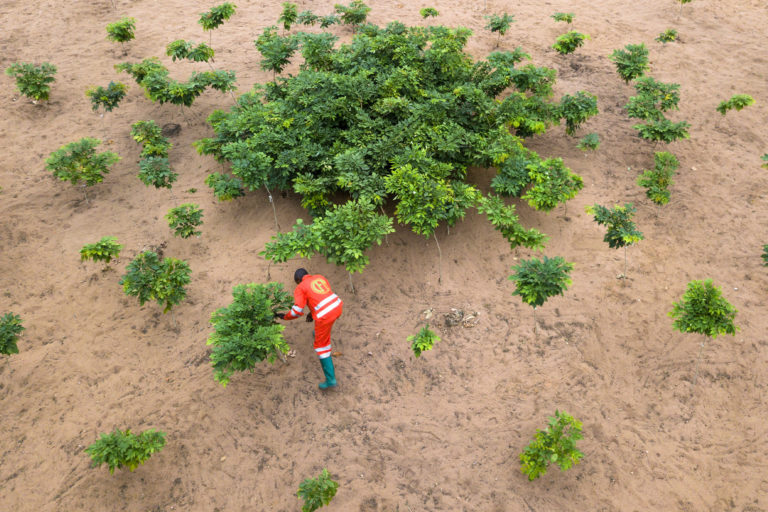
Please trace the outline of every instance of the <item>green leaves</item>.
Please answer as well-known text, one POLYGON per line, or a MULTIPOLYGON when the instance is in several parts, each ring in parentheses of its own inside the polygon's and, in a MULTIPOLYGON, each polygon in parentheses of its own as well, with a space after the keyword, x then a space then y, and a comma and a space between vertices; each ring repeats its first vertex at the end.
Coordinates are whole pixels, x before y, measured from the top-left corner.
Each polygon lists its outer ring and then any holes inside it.
POLYGON ((612 208, 608 208, 597 204, 586 207, 586 212, 593 215, 594 219, 597 224, 606 226, 607 230, 603 240, 608 244, 610 248, 619 248, 631 245, 643 239, 643 234, 637 230, 632 218, 636 210, 630 202, 622 206, 618 205, 612 208))
POLYGON ((234 14, 236 6, 228 2, 213 7, 208 11, 201 13, 198 22, 202 27, 204 31, 208 31, 216 29, 234 14))
POLYGON ((210 356, 215 379, 225 387, 235 371, 252 370, 259 361, 268 360, 271 364, 280 353, 287 353, 289 348, 281 334, 285 327, 274 322, 275 314, 290 308, 293 303, 293 297, 284 291, 280 283, 257 284, 252 283, 236 285, 233 289, 233 301, 229 306, 215 310, 210 318, 215 330, 208 338, 207 345, 214 345, 210 356))
POLYGON ((152 454, 160 451, 165 445, 165 433, 151 429, 145 431, 138 435, 134 434, 128 428, 123 432, 116 428, 111 434, 101 434, 101 438, 83 450, 92 457, 92 467, 97 467, 103 464, 107 464, 110 474, 114 473, 115 469, 126 467, 132 472, 140 465, 150 458, 152 454))
POLYGON ((118 243, 116 237, 109 237, 104 237, 97 242, 92 244, 86 244, 80 249, 81 261, 85 261, 89 260, 96 261, 103 261, 108 265, 112 259, 117 259, 123 246, 118 243))
POLYGON ((760 166, 766 169, 768 169, 768 152, 761 157, 761 160, 766 163, 764 163, 760 166))
POLYGON ((419 358, 423 351, 430 350, 433 348, 435 342, 440 341, 441 338, 434 332, 429 329, 429 324, 427 324, 415 335, 408 336, 406 341, 411 342, 411 349, 413 350, 415 357, 419 358))
POLYGON ((365 23, 367 16, 371 9, 360 0, 353 0, 349 5, 335 4, 334 7, 335 12, 338 13, 343 24, 357 27, 365 23))
POLYGON ((633 44, 626 45, 624 50, 618 49, 613 51, 609 58, 615 63, 617 71, 620 77, 627 83, 643 75, 649 69, 648 58, 649 52, 643 43, 637 45, 633 44))
POLYGON ((590 150, 594 151, 598 149, 600 144, 600 139, 598 133, 589 133, 581 139, 577 145, 577 148, 584 152, 590 150))
POLYGON ((175 305, 181 302, 186 296, 185 286, 190 282, 190 267, 185 261, 172 258, 162 258, 152 251, 147 251, 140 254, 126 266, 126 273, 118 283, 122 285, 126 295, 138 297, 139 303, 143 306, 146 301, 154 300, 161 305, 165 305, 163 313, 167 313, 175 305))
POLYGON ((178 174, 171 169, 168 158, 159 156, 148 156, 139 161, 140 170, 138 174, 139 179, 147 186, 153 185, 156 188, 172 188, 172 183, 176 181, 178 174))
POLYGON ((10 312, 3 315, 0 319, 0 354, 9 355, 19 353, 17 343, 19 336, 25 329, 21 324, 21 317, 10 312))
POLYGON ((590 39, 590 35, 583 34, 576 31, 570 31, 557 37, 556 41, 552 48, 564 55, 569 54, 573 52, 584 44, 584 41, 590 39))
POLYGON ((494 14, 484 17, 490 22, 484 27, 492 32, 497 32, 501 36, 505 35, 511 25, 514 21, 514 16, 504 13, 500 15, 494 14))
POLYGON ((429 7, 424 8, 420 9, 419 13, 421 17, 425 19, 429 17, 436 17, 440 14, 439 13, 435 8, 429 7))
POLYGON ((261 69, 272 71, 276 74, 281 73, 284 68, 289 64, 291 58, 299 46, 300 39, 294 35, 286 36, 281 36, 277 34, 277 27, 271 26, 265 28, 260 36, 256 39, 255 43, 257 50, 261 53, 262 57, 260 65, 261 69))
POLYGON ((548 426, 543 430, 537 430, 534 438, 520 455, 521 469, 531 481, 545 474, 550 463, 555 463, 564 471, 579 463, 584 454, 576 448, 576 442, 582 438, 582 423, 566 413, 556 410, 555 417, 549 417, 548 426))
POLYGON ((541 260, 534 258, 527 260, 521 260, 520 264, 512 267, 514 274, 507 278, 515 283, 516 288, 512 295, 519 295, 523 301, 535 308, 544 304, 550 296, 563 295, 568 286, 572 283, 569 273, 573 268, 573 264, 565 261, 562 257, 547 258, 545 255, 541 260))
POLYGON ((653 170, 645 170, 642 175, 638 177, 637 183, 647 189, 646 194, 654 203, 662 205, 667 204, 670 198, 670 194, 668 187, 673 184, 672 179, 676 170, 679 166, 679 162, 673 154, 666 152, 657 152, 654 154, 655 166, 653 170))
POLYGON ((677 40, 678 34, 677 30, 673 29, 667 29, 656 37, 655 41, 665 44, 668 42, 673 42, 677 40))
POLYGON ((53 176, 64 181, 69 181, 74 185, 84 182, 85 186, 92 186, 103 181, 104 175, 109 174, 109 166, 114 164, 121 159, 117 154, 110 152, 95 153, 97 146, 102 142, 98 139, 92 138, 83 138, 78 141, 66 144, 56 151, 52 153, 46 161, 46 167, 53 172, 53 176))
POLYGON ((729 99, 721 102, 716 109, 720 114, 725 115, 730 110, 734 110, 739 111, 748 106, 754 104, 755 100, 750 95, 742 94, 738 94, 733 96, 729 99))
POLYGON ((565 166, 561 158, 554 158, 528 165, 529 176, 533 185, 522 197, 529 205, 537 210, 548 212, 555 208, 560 203, 564 203, 574 197, 583 187, 583 179, 565 166))
POLYGON ((688 131, 690 123, 683 121, 675 123, 665 118, 657 121, 651 121, 646 124, 637 124, 632 127, 637 130, 642 138, 656 142, 663 142, 670 143, 678 140, 691 138, 688 131))
POLYGON ((200 237, 201 233, 197 228, 202 225, 203 212, 198 205, 190 203, 186 203, 170 209, 165 217, 168 222, 170 228, 174 231, 174 235, 185 239, 194 236, 200 237))
POLYGON ((518 216, 515 213, 514 205, 505 205, 500 197, 490 195, 480 198, 478 206, 478 212, 486 215, 496 230, 500 232, 505 239, 510 243, 510 248, 514 249, 519 246, 523 246, 530 249, 537 250, 543 249, 548 237, 533 228, 527 230, 520 224, 518 216))
POLYGON ((131 128, 131 135, 137 143, 142 144, 142 148, 141 157, 144 158, 152 156, 163 157, 167 157, 170 149, 172 145, 167 138, 163 136, 161 129, 153 120, 147 121, 139 121, 133 124, 131 128))
POLYGON ((629 102, 625 107, 628 111, 629 117, 656 121, 664 119, 663 112, 674 109, 678 110, 678 103, 680 99, 679 88, 679 84, 658 82, 653 77, 643 77, 637 79, 634 86, 638 94, 630 98, 629 102))
POLYGON ((575 16, 573 13, 567 13, 557 12, 551 16, 555 21, 560 22, 564 22, 570 25, 573 21, 575 16))
POLYGON ((106 112, 110 112, 117 107, 120 101, 125 97, 127 86, 120 82, 110 82, 106 88, 100 86, 90 88, 85 92, 86 96, 90 98, 93 110, 96 111, 102 106, 106 112))
POLYGON ((124 43, 135 38, 135 27, 136 19, 129 17, 124 17, 116 22, 108 24, 106 28, 108 40, 116 42, 124 43))
POLYGON ((591 117, 598 114, 597 101, 597 97, 585 91, 579 91, 574 95, 565 95, 561 98, 560 105, 560 115, 566 120, 566 128, 565 130, 568 135, 574 135, 579 126, 591 117))
POLYGON ((768 266, 768 243, 767 245, 763 245, 763 253, 761 257, 762 257, 763 261, 763 266, 768 266))
POLYGON ((48 100, 50 92, 50 84, 55 81, 54 75, 58 69, 52 64, 45 62, 39 65, 29 63, 15 62, 5 69, 5 74, 11 77, 15 78, 17 88, 20 93, 36 102, 42 100, 48 100))
POLYGON ((226 175, 216 172, 207 176, 204 183, 213 190, 214 196, 220 201, 229 201, 240 196, 244 195, 243 184, 242 180, 236 177, 226 175))
POLYGON ((166 46, 166 54, 171 57, 173 61, 185 59, 195 62, 207 62, 212 61, 215 54, 214 50, 205 43, 197 44, 183 40, 176 40, 166 46))
POLYGON ((720 288, 714 286, 711 279, 689 282, 681 301, 673 303, 673 310, 667 314, 674 319, 673 328, 681 332, 692 332, 706 335, 710 338, 715 338, 721 334, 735 335, 738 329, 734 322, 737 311, 722 295, 720 288))
POLYGON ((298 17, 297 5, 289 2, 283 2, 282 5, 283 9, 278 19, 278 22, 282 22, 285 31, 290 30, 291 26, 297 21, 298 17))
POLYGON ((304 503, 302 507, 302 512, 313 512, 324 506, 329 504, 335 495, 339 484, 331 479, 330 475, 327 469, 323 469, 320 475, 315 479, 305 479, 300 485, 297 494, 298 497, 303 499, 304 503))

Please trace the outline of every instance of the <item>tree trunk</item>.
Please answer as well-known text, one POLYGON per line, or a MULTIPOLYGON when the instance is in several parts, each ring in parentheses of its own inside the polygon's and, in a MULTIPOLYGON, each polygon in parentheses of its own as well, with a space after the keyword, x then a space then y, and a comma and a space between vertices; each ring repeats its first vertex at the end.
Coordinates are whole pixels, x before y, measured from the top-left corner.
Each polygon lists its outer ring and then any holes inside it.
POLYGON ((537 331, 536 312, 536 308, 534 305, 533 310, 534 329, 534 334, 537 335, 537 331))
POLYGON ((348 272, 349 281, 351 288, 353 294, 356 294, 356 291, 353 284, 351 272, 348 272))
POLYGON ((704 347, 705 347, 706 341, 700 343, 700 350, 697 359, 694 376, 692 383, 692 390, 694 386, 695 387, 699 370, 700 362, 701 360, 704 347))
POLYGON ((265 188, 268 194, 268 198, 273 210, 273 214, 276 228, 276 231, 279 233, 280 229, 276 214, 276 210, 271 192, 265 183, 265 188))
POLYGON ((442 255, 440 245, 435 233, 433 231, 433 235, 437 246, 439 259, 438 262, 438 283, 442 283, 441 263, 442 259, 442 255))

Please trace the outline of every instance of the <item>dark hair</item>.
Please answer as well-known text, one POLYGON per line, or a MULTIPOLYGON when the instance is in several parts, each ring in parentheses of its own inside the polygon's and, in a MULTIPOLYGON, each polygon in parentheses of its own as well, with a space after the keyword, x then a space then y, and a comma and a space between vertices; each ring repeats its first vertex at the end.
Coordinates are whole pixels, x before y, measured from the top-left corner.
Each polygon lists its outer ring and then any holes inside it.
POLYGON ((304 276, 309 274, 307 270, 303 268, 300 268, 295 271, 294 276, 294 280, 297 284, 301 282, 301 281, 304 276))

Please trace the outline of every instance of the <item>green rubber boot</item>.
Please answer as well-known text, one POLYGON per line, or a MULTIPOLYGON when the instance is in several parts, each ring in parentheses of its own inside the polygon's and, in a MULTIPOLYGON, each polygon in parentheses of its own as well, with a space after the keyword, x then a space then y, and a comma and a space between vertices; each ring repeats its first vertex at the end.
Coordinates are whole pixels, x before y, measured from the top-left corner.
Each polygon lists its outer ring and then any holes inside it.
POLYGON ((331 356, 326 358, 320 359, 320 361, 326 380, 319 384, 319 389, 324 390, 332 387, 336 387, 337 384, 335 376, 335 372, 331 356))

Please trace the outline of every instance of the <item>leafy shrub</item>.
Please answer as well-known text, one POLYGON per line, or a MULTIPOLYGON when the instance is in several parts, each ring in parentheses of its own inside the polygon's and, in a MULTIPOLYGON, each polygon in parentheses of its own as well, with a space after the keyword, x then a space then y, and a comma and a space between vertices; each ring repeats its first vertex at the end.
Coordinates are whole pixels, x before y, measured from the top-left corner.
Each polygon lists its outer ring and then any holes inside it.
POLYGON ((335 14, 331 14, 329 15, 319 17, 320 28, 326 28, 335 24, 339 24, 342 20, 335 14))
POLYGON ((202 27, 204 31, 210 31, 216 29, 232 16, 235 12, 236 5, 226 2, 220 5, 212 7, 210 10, 200 14, 198 22, 202 27))
POLYGON ((110 41, 119 42, 122 44, 135 38, 135 27, 136 19, 129 17, 124 17, 116 22, 108 24, 106 28, 107 33, 107 37, 110 41))
POLYGON ((597 224, 606 226, 606 233, 603 240, 609 245, 609 248, 624 248, 624 272, 621 277, 626 279, 627 271, 627 254, 626 250, 627 246, 631 245, 643 239, 643 234, 638 230, 632 219, 636 210, 630 202, 622 206, 618 205, 613 208, 608 208, 597 204, 586 207, 587 213, 592 214, 597 224))
POLYGON ((630 97, 629 103, 624 107, 627 108, 629 117, 656 121, 664 119, 663 112, 678 108, 680 97, 679 91, 680 85, 675 83, 665 83, 657 81, 651 77, 641 77, 636 80, 634 86, 637 92, 636 96, 630 97))
POLYGON ((166 217, 170 228, 174 230, 174 235, 185 239, 194 236, 200 236, 202 232, 196 229, 202 224, 203 211, 197 204, 186 203, 170 209, 166 217))
POLYGON ((676 0, 680 5, 680 14, 682 13, 682 9, 683 5, 691 2, 693 0, 676 0))
POLYGON ((665 118, 664 119, 651 121, 645 124, 639 124, 633 126, 639 133, 642 138, 656 142, 662 141, 668 143, 683 139, 691 138, 688 132, 690 124, 685 121, 675 123, 665 118))
POLYGON ((549 258, 545 256, 541 260, 534 258, 527 260, 521 260, 520 264, 511 267, 515 273, 507 278, 515 283, 516 288, 512 295, 519 295, 524 302, 535 308, 544 304, 550 296, 563 295, 568 286, 572 283, 569 275, 574 265, 567 262, 561 257, 549 258))
POLYGON ((9 355, 19 353, 17 343, 19 336, 25 329, 21 323, 21 317, 12 313, 5 313, 0 320, 0 354, 9 355))
POLYGON ((278 22, 282 22, 285 31, 289 31, 292 25, 297 22, 298 16, 297 5, 289 2, 283 2, 282 5, 283 9, 278 19, 278 22))
POLYGON ((86 244, 80 249, 81 261, 85 261, 89 260, 96 261, 103 261, 107 266, 113 259, 117 259, 123 246, 118 243, 116 237, 104 237, 96 243, 90 244, 86 244))
POLYGON ((566 134, 573 135, 580 125, 591 117, 598 114, 597 101, 596 96, 584 91, 579 91, 573 96, 569 95, 565 95, 561 98, 560 105, 560 113, 566 122, 566 134))
POLYGON ((109 166, 114 164, 121 159, 117 154, 110 152, 95 153, 97 146, 102 142, 98 139, 92 138, 82 138, 81 140, 69 143, 52 153, 46 161, 46 167, 53 172, 53 176, 63 181, 70 181, 73 185, 77 185, 82 181, 87 188, 103 181, 104 175, 109 174, 109 166))
POLYGON ((573 52, 584 44, 584 41, 590 39, 590 36, 574 31, 570 31, 557 37, 555 44, 552 47, 558 52, 563 55, 572 53, 573 52))
POLYGON ((421 17, 425 19, 429 17, 436 17, 440 14, 439 13, 435 8, 429 7, 424 8, 420 9, 419 13, 420 13, 421 17))
POLYGON ((763 246, 763 253, 761 257, 762 257, 764 266, 768 266, 768 244, 763 246))
POLYGON ((510 244, 511 249, 521 246, 535 250, 542 250, 548 237, 533 228, 527 230, 520 224, 518 216, 516 215, 514 205, 505 205, 501 198, 490 194, 481 198, 477 208, 479 213, 486 215, 494 227, 510 244))
POLYGON ((93 111, 97 111, 102 106, 106 112, 110 112, 117 107, 120 102, 126 95, 127 86, 120 82, 113 82, 111 81, 106 88, 100 86, 90 88, 85 92, 86 96, 90 98, 93 111))
POLYGON ((589 133, 581 139, 579 143, 577 144, 577 148, 585 152, 589 150, 595 151, 599 148, 600 142, 599 135, 596 133, 589 133))
POLYGON ((193 42, 182 40, 180 39, 168 44, 166 48, 166 55, 170 56, 173 61, 185 59, 195 62, 208 62, 213 60, 215 53, 213 49, 205 43, 201 43, 197 45, 193 42))
POLYGON ((142 306, 148 301, 153 300, 164 307, 163 313, 170 311, 174 305, 179 304, 186 296, 185 286, 190 282, 190 267, 185 261, 172 258, 162 258, 156 253, 149 250, 136 256, 126 267, 126 273, 119 282, 123 287, 125 294, 131 296, 136 296, 142 306))
POLYGON ((42 100, 48 100, 50 92, 50 84, 55 81, 54 75, 58 69, 52 64, 45 62, 39 65, 28 63, 17 62, 11 64, 5 71, 6 75, 15 78, 17 88, 20 93, 36 102, 42 100))
POLYGON ((647 197, 657 204, 661 205, 668 204, 670 197, 670 193, 668 187, 672 185, 672 178, 679 165, 679 161, 673 154, 666 152, 656 152, 654 156, 655 164, 654 169, 644 171, 637 181, 638 185, 647 188, 646 193, 647 197))
POLYGON ((620 77, 627 83, 643 75, 649 69, 648 58, 649 52, 643 43, 639 44, 630 44, 626 45, 624 50, 620 49, 614 50, 609 58, 615 63, 617 71, 620 77))
POLYGON ((216 172, 207 176, 205 180, 205 184, 212 189, 215 197, 220 201, 229 201, 233 199, 244 195, 243 182, 238 178, 234 176, 223 175, 223 174, 216 172))
POLYGON ((677 40, 678 34, 677 30, 673 29, 667 29, 656 37, 655 41, 665 44, 668 42, 673 42, 677 40))
POLYGON ((313 512, 324 506, 329 504, 335 495, 339 484, 331 479, 331 477, 327 469, 323 469, 320 475, 315 479, 305 479, 300 485, 297 493, 298 497, 303 499, 304 503, 302 507, 302 512, 313 512))
POLYGON ((255 43, 257 50, 261 53, 262 57, 260 65, 261 69, 271 71, 276 75, 280 73, 290 63, 290 59, 298 48, 301 40, 295 36, 281 36, 277 34, 277 29, 274 25, 265 28, 262 34, 256 39, 255 43))
POLYGON ((293 297, 284 291, 280 283, 257 284, 252 283, 245 285, 236 285, 233 289, 234 300, 229 306, 216 310, 210 317, 215 330, 208 338, 207 345, 214 345, 210 356, 214 372, 214 378, 225 387, 235 371, 252 370, 257 363, 266 359, 271 363, 282 353, 286 353, 290 350, 282 335, 284 326, 274 322, 275 315, 290 308, 293 303, 293 297))
POLYGON ((147 186, 151 185, 158 189, 163 188, 172 188, 172 183, 176 181, 178 174, 171 169, 168 158, 159 156, 149 156, 140 160, 139 165, 140 169, 138 175, 139 179, 147 186))
POLYGON ((111 434, 101 434, 100 438, 84 450, 92 457, 92 467, 97 467, 103 464, 107 464, 110 474, 114 473, 115 469, 126 467, 132 472, 141 464, 147 461, 153 453, 159 452, 165 445, 165 433, 151 429, 145 431, 138 435, 134 434, 128 428, 123 432, 116 428, 111 434))
POLYGON ((565 23, 570 24, 573 22, 575 14, 571 13, 567 13, 557 12, 551 16, 555 21, 560 22, 567 22, 565 23))
POLYGON ((501 15, 494 14, 484 17, 490 22, 484 27, 492 32, 498 33, 500 41, 501 36, 505 35, 514 21, 514 16, 504 13, 501 15))
POLYGON ((141 154, 143 158, 155 156, 158 157, 167 157, 172 144, 162 134, 162 129, 152 120, 147 121, 138 121, 132 125, 131 134, 135 141, 143 146, 141 154))
POLYGON ((733 110, 739 111, 747 106, 751 105, 756 101, 751 96, 744 94, 738 94, 733 96, 729 99, 721 102, 716 109, 720 114, 725 115, 730 110, 735 109, 733 110))
POLYGON ((303 11, 298 14, 296 19, 296 23, 304 25, 309 25, 313 26, 320 21, 320 16, 317 15, 308 10, 307 11, 303 11))
POLYGON ((335 12, 339 14, 342 23, 346 25, 359 26, 366 22, 367 16, 371 9, 360 0, 354 0, 347 6, 340 4, 335 4, 334 7, 335 12))
POLYGON ((565 166, 561 158, 552 158, 539 163, 528 165, 529 175, 533 185, 522 197, 534 209, 547 212, 555 208, 559 203, 563 203, 575 197, 583 187, 583 179, 565 166))
POLYGON ((419 358, 423 351, 430 350, 433 348, 435 342, 440 341, 440 337, 434 332, 429 329, 429 324, 428 324, 420 330, 416 335, 407 336, 407 341, 411 343, 411 349, 413 350, 415 357, 419 358))
POLYGON ((582 423, 564 412, 556 411, 555 416, 549 418, 549 425, 543 430, 537 430, 534 440, 529 443, 520 455, 522 471, 531 481, 545 474, 550 463, 555 463, 564 471, 579 463, 584 454, 576 448, 576 441, 582 439, 582 423))

